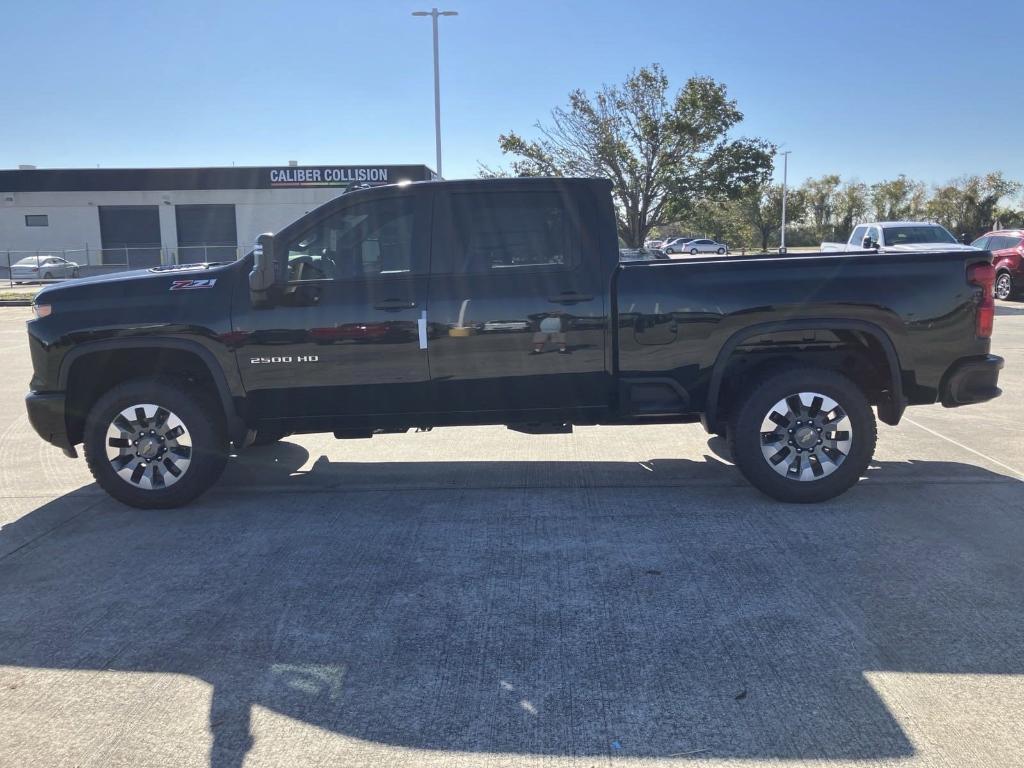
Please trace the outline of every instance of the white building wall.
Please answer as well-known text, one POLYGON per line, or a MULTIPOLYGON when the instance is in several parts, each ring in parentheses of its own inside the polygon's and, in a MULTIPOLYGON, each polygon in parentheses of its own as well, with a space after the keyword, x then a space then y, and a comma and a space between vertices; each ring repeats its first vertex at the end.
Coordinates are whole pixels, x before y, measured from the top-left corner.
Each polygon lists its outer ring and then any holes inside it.
POLYGON ((321 188, 107 192, 0 192, 0 254, 10 251, 50 252, 68 250, 97 252, 101 247, 98 206, 107 205, 154 205, 159 207, 162 246, 169 249, 178 246, 174 206, 178 204, 234 204, 238 244, 248 250, 260 233, 277 231, 304 214, 344 192, 343 188, 325 187, 321 188), (48 227, 29 227, 25 225, 25 214, 46 214, 50 221, 48 227))

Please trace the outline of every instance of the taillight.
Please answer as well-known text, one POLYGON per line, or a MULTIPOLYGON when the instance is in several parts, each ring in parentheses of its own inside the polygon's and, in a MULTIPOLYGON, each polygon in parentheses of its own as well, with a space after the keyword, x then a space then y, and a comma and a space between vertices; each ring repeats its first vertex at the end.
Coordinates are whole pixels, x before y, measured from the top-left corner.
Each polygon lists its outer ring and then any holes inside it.
POLYGON ((983 291, 978 305, 976 319, 976 335, 980 338, 987 338, 991 337, 993 330, 995 307, 994 295, 995 269, 990 263, 977 263, 969 266, 967 272, 967 277, 970 284, 980 287, 983 291))

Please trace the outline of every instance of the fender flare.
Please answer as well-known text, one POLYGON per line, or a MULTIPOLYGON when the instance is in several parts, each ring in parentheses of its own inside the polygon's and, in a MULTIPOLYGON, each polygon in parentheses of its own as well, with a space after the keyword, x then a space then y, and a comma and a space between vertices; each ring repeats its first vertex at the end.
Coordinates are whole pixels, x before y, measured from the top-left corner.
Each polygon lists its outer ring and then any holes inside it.
POLYGON ((891 393, 891 402, 878 404, 879 419, 887 424, 894 425, 898 423, 907 404, 903 393, 902 372, 897 352, 889 335, 882 327, 867 321, 847 319, 815 318, 804 318, 770 322, 746 327, 732 334, 720 350, 713 367, 705 403, 703 421, 705 428, 711 431, 717 431, 718 407, 722 380, 729 360, 738 346, 753 337, 779 331, 835 330, 853 330, 865 333, 878 342, 886 356, 890 374, 889 388, 891 393))
POLYGON ((239 434, 244 435, 246 429, 235 405, 234 396, 245 396, 239 377, 234 374, 229 382, 229 375, 236 373, 225 370, 212 351, 197 342, 189 340, 163 337, 140 337, 136 338, 108 339, 84 343, 76 346, 67 353, 61 362, 58 375, 58 386, 61 391, 66 391, 71 370, 75 362, 80 358, 96 352, 159 348, 178 350, 196 355, 207 369, 215 386, 227 423, 229 437, 235 442, 239 434))

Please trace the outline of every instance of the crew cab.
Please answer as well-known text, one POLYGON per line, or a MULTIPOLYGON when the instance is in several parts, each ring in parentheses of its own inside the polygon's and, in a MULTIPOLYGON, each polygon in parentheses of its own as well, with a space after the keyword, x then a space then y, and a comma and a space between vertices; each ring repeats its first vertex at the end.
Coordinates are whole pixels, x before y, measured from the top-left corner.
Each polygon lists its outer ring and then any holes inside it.
POLYGON ((610 182, 597 179, 495 179, 394 185, 348 192, 274 234, 261 235, 252 253, 235 263, 164 266, 48 287, 37 295, 28 331, 34 372, 27 401, 30 420, 40 435, 74 458, 80 443, 95 480, 115 498, 138 507, 171 507, 191 501, 216 481, 231 452, 296 433, 331 432, 340 439, 457 425, 499 424, 529 434, 571 431, 575 426, 701 422, 710 433, 726 434, 734 462, 752 484, 777 500, 821 502, 851 487, 866 470, 877 440, 875 417, 896 425, 908 404, 958 406, 993 399, 1003 360, 990 354, 993 271, 987 251, 947 248, 916 254, 794 254, 786 256, 709 256, 677 261, 620 261, 610 182))
POLYGON ((959 243, 953 235, 941 225, 925 222, 901 221, 885 221, 860 224, 855 227, 846 243, 823 242, 820 247, 822 252, 853 252, 863 250, 915 252, 919 251, 948 250, 964 250, 973 247, 959 243))

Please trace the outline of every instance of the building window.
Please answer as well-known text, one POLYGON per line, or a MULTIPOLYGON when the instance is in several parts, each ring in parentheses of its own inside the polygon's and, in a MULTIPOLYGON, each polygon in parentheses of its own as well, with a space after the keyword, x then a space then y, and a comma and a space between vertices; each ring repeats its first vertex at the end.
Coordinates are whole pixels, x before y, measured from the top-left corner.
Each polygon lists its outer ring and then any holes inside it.
POLYGON ((48 227, 48 214, 35 214, 33 215, 25 215, 25 225, 29 227, 48 227))

